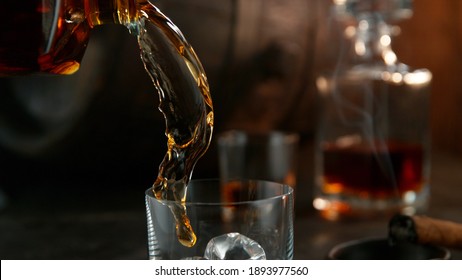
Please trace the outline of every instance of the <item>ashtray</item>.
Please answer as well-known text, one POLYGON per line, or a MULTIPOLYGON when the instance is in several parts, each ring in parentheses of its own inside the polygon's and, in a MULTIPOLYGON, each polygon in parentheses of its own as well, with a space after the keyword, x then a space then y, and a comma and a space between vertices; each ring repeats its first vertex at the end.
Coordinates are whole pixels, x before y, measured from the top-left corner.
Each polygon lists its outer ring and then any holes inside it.
POLYGON ((430 245, 417 244, 408 242, 400 242, 394 245, 390 245, 388 238, 378 237, 371 237, 345 242, 334 246, 329 252, 327 258, 334 260, 419 260, 442 259, 446 260, 451 258, 451 254, 449 250, 443 247, 439 247, 430 245))

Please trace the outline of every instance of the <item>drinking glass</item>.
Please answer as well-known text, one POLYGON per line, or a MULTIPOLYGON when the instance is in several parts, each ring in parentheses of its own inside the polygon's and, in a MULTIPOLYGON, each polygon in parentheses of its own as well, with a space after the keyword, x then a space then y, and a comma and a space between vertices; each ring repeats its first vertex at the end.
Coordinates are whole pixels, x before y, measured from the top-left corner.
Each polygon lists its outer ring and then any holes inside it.
POLYGON ((250 179, 267 180, 286 184, 295 187, 297 174, 297 166, 299 138, 298 134, 278 131, 273 131, 265 133, 253 133, 235 130, 231 130, 218 135, 219 168, 220 172, 220 178, 224 180, 237 179, 250 179))
POLYGON ((226 181, 215 179, 207 180, 192 180, 188 185, 186 201, 183 205, 191 226, 197 237, 195 245, 191 247, 186 247, 179 242, 176 233, 176 221, 171 210, 178 207, 178 202, 157 200, 154 196, 151 189, 146 190, 146 202, 148 235, 149 259, 161 260, 186 259, 293 259, 293 189, 289 186, 275 182, 256 180, 242 180, 226 181))

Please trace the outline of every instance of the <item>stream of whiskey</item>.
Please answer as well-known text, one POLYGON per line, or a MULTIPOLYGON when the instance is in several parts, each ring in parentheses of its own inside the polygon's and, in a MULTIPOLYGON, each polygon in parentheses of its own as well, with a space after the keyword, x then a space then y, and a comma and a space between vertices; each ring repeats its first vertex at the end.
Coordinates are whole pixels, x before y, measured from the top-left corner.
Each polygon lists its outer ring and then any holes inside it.
POLYGON ((212 102, 206 76, 202 66, 196 54, 193 49, 176 26, 152 4, 148 3, 141 6, 140 27, 138 38, 142 61, 158 92, 160 101, 159 109, 164 115, 166 124, 167 152, 160 166, 158 175, 152 189, 156 198, 160 200, 172 200, 179 203, 169 204, 176 221, 176 231, 179 242, 185 246, 190 247, 194 246, 196 237, 188 219, 185 205, 187 186, 197 161, 206 151, 210 143, 213 130, 214 119, 212 102))

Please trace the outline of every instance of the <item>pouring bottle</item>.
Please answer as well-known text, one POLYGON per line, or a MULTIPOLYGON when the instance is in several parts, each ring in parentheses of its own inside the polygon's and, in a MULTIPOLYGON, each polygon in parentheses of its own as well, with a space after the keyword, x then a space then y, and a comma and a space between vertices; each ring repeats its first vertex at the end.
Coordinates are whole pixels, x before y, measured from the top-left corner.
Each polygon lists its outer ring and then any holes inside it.
POLYGON ((78 70, 90 36, 90 30, 97 26, 111 23, 125 25, 131 32, 138 28, 137 24, 138 12, 137 6, 145 0, 27 0, 21 1, 7 0, 0 3, 0 76, 22 75, 35 72, 41 72, 59 74, 72 74, 78 70))

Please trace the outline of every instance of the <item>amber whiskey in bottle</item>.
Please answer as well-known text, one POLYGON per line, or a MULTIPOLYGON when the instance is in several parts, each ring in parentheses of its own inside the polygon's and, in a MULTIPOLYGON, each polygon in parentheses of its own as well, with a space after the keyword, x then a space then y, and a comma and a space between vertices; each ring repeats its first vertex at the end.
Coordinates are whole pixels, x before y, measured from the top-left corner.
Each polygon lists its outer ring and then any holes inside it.
POLYGON ((136 21, 136 0, 130 0, 3 0, 0 4, 0 76, 21 75, 36 72, 44 72, 58 74, 71 74, 78 70, 88 42, 91 28, 97 25, 109 23, 123 24, 129 26, 136 21))

